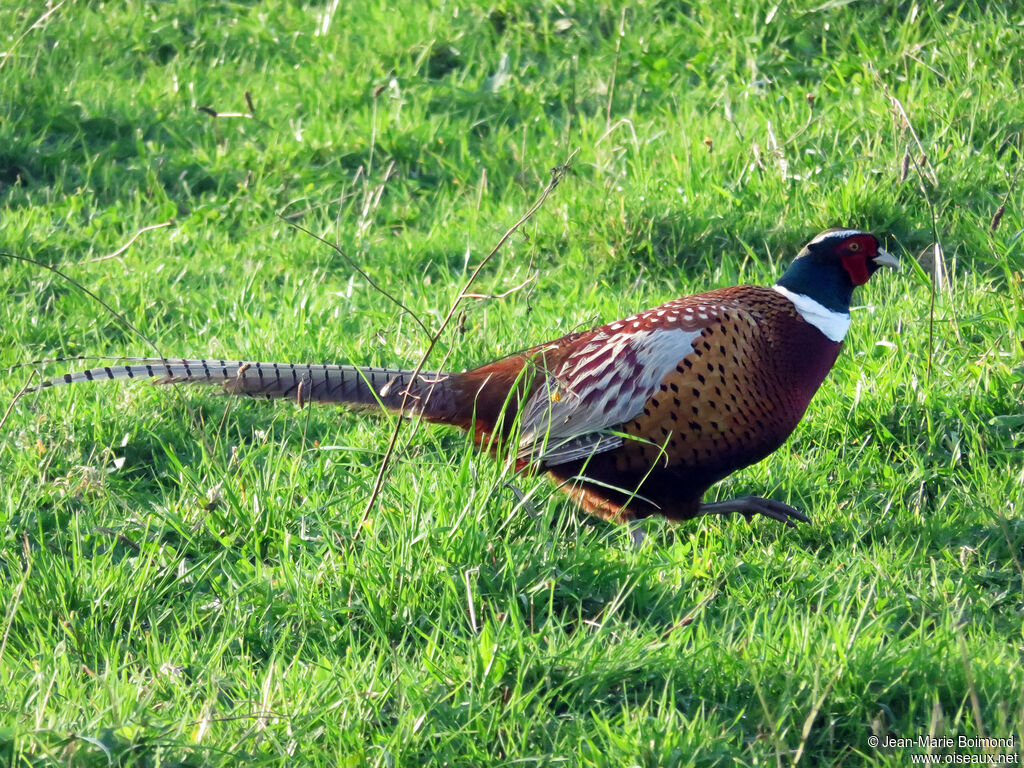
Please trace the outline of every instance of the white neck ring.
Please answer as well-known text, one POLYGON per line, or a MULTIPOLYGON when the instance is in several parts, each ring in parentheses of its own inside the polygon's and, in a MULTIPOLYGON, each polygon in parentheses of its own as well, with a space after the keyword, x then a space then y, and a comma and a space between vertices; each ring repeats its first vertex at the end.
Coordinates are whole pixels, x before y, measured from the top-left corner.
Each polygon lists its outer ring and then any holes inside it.
POLYGON ((826 337, 835 342, 839 342, 844 339, 851 322, 849 313, 841 313, 826 307, 807 295, 795 293, 780 285, 775 285, 772 289, 791 301, 802 318, 823 333, 826 337))

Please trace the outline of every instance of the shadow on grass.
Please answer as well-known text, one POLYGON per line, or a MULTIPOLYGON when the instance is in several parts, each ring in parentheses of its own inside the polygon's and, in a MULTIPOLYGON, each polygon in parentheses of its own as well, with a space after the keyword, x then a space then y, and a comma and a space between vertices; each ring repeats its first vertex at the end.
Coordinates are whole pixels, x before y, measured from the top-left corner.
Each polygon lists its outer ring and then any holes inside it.
POLYGON ((129 115, 113 110, 99 116, 87 116, 78 104, 40 105, 30 116, 29 125, 22 137, 8 137, 7 146, 0 154, 0 183, 7 187, 7 204, 15 208, 25 200, 9 193, 16 187, 64 190, 87 189, 99 205, 110 205, 133 189, 152 196, 151 184, 155 181, 166 196, 186 209, 194 198, 209 193, 233 190, 245 175, 244 169, 212 173, 194 160, 179 159, 194 148, 186 136, 204 129, 203 121, 210 121, 205 115, 188 113, 188 118, 172 124, 181 132, 175 134, 168 119, 155 114, 129 115), (155 154, 142 153, 146 145, 156 146, 155 154))

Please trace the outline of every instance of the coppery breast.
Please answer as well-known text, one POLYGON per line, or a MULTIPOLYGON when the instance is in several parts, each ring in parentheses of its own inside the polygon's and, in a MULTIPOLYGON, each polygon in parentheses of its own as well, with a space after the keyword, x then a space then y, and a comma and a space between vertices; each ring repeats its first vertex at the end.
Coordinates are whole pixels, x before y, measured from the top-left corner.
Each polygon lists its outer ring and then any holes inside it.
POLYGON ((618 470, 643 471, 654 464, 700 471, 715 479, 763 458, 782 444, 796 426, 825 375, 833 364, 842 344, 831 341, 797 315, 789 301, 768 289, 743 287, 711 293, 729 309, 716 314, 693 343, 694 349, 663 380, 640 414, 622 428, 637 439, 625 442, 617 457, 618 470))

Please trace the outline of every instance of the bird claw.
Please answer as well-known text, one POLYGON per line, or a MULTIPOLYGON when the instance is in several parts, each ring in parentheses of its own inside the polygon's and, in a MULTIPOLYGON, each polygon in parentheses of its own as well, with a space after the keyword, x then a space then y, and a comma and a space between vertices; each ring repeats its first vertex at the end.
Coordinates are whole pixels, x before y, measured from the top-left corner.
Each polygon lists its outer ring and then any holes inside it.
POLYGON ((755 496, 748 496, 724 501, 702 504, 699 510, 700 514, 724 514, 741 513, 749 523, 755 514, 759 514, 783 523, 788 527, 797 528, 796 522, 811 523, 810 519, 794 507, 774 500, 755 496))

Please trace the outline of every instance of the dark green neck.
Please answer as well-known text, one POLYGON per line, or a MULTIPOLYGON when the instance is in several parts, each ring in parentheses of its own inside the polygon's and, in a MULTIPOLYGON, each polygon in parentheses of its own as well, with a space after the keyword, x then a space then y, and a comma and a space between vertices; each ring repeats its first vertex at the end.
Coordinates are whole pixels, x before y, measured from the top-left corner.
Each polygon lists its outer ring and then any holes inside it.
POLYGON ((829 309, 848 314, 854 286, 846 272, 835 260, 827 260, 812 252, 806 252, 795 260, 789 268, 778 280, 777 284, 795 293, 806 295, 829 309))

